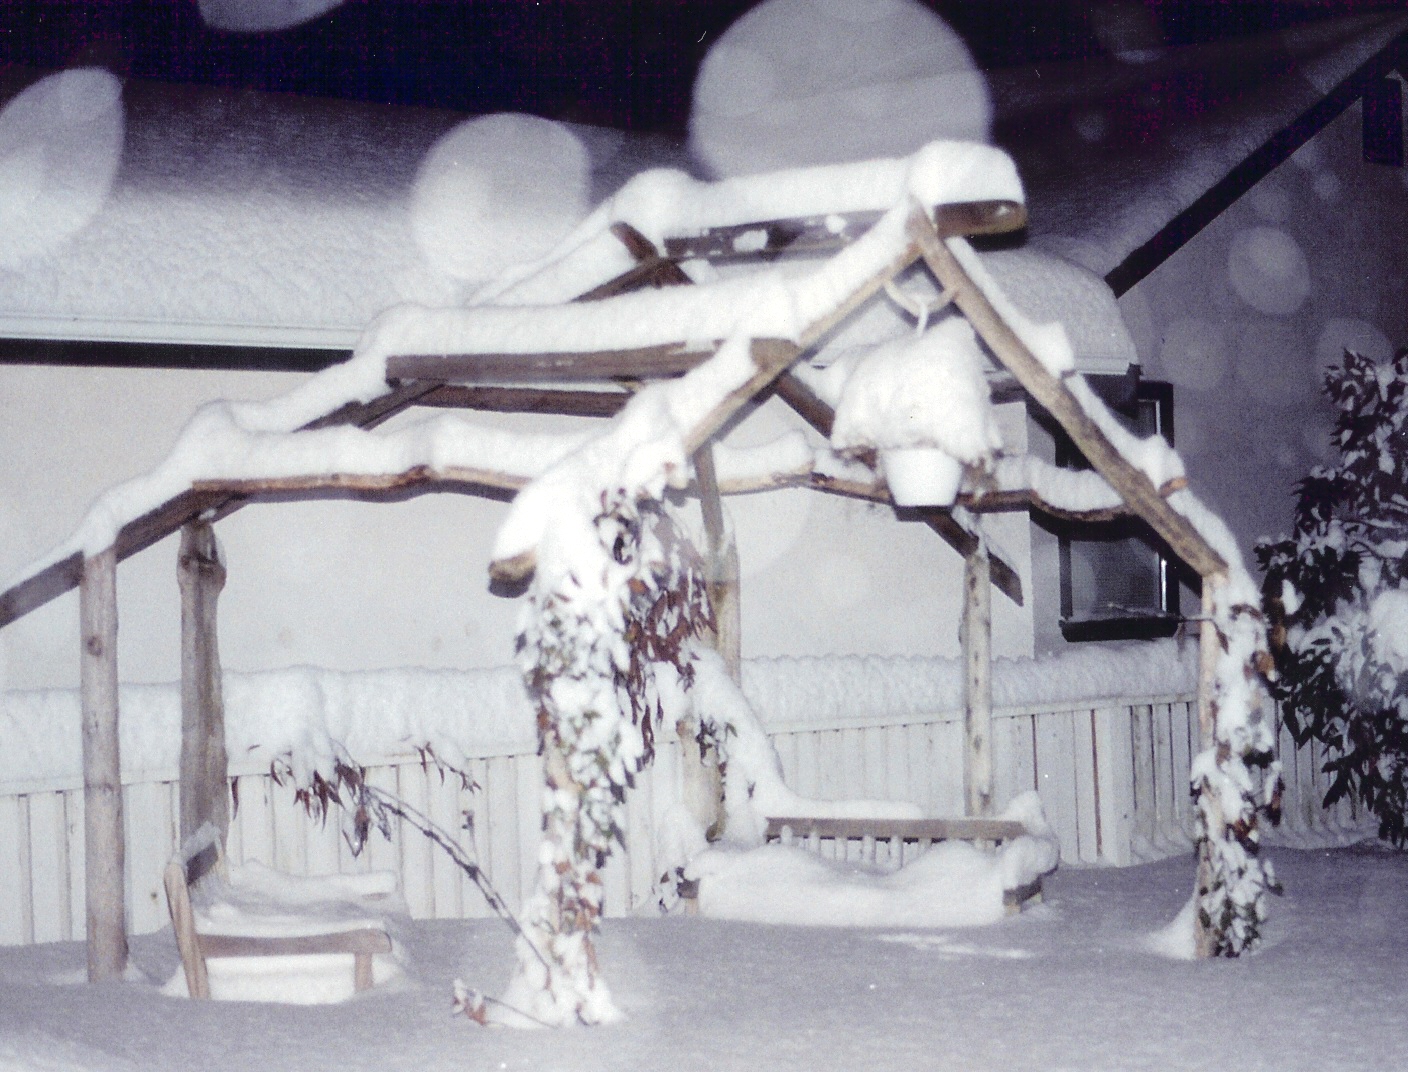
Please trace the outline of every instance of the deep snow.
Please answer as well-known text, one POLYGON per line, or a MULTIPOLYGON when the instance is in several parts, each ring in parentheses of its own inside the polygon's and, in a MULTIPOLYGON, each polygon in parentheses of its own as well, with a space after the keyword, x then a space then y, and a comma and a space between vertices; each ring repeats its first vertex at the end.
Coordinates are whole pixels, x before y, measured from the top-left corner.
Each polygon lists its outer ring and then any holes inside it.
POLYGON ((1190 864, 1186 857, 1120 870, 1061 870, 1047 880, 1046 904, 990 927, 934 930, 823 930, 685 918, 608 920, 600 951, 626 1021, 597 1029, 528 1032, 482 1028, 449 1012, 453 977, 496 994, 512 964, 510 934, 498 921, 417 923, 407 936, 409 982, 405 990, 374 992, 343 1006, 314 1007, 191 1002, 161 996, 156 986, 177 969, 170 930, 135 939, 134 963, 141 977, 124 983, 80 986, 85 955, 79 943, 0 949, 0 1070, 186 1070, 192 1067, 367 1070, 508 1069, 609 1070, 832 1069, 1224 1069, 1333 1072, 1408 1067, 1408 856, 1368 843, 1332 851, 1270 850, 1288 891, 1272 915, 1265 950, 1242 960, 1193 963, 1167 960, 1145 950, 1147 937, 1174 915, 1187 896, 1190 864), (1235 990, 1241 1004, 1229 1010, 1225 997, 1235 990))

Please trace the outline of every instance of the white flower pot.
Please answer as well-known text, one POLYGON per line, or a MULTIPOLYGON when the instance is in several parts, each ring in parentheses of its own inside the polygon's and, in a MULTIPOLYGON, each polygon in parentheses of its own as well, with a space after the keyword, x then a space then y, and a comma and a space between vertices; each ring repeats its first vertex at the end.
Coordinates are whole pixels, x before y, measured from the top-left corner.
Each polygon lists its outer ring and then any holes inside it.
POLYGON ((915 447, 909 448, 884 450, 880 452, 881 468, 895 505, 910 507, 929 506, 950 506, 954 503, 963 475, 962 463, 938 448, 915 447))

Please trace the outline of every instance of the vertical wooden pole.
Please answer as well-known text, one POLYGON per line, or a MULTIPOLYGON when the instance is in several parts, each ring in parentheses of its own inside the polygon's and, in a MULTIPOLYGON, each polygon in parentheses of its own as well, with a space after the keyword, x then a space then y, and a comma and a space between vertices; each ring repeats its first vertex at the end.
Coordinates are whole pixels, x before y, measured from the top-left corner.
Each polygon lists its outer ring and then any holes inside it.
POLYGON ((734 680, 741 681, 741 633, 739 591, 739 563, 735 543, 726 528, 711 446, 707 444, 696 452, 693 459, 700 496, 706 539, 706 580, 716 620, 715 646, 724 659, 734 680))
POLYGON ((125 923, 125 849, 120 769, 117 655, 116 550, 112 548, 84 560, 80 582, 81 680, 82 742, 85 792, 86 928, 89 982, 121 977, 126 969, 128 950, 125 923))
MULTIPOLYGON (((739 565, 735 544, 726 529, 711 445, 707 443, 692 456, 703 516, 706 541, 706 582, 716 624, 714 644, 735 682, 741 682, 741 648, 739 590, 739 565)), ((716 753, 701 746, 698 739, 698 725, 692 720, 681 720, 677 726, 680 741, 685 804, 710 837, 721 834, 724 820, 722 776, 716 753)))
POLYGON ((181 841, 188 839, 206 822, 214 823, 223 845, 229 829, 228 769, 217 624, 217 600, 226 576, 212 525, 195 520, 183 527, 178 558, 178 580, 181 596, 181 680, 182 730, 179 799, 181 841))
MULTIPOLYGON (((1199 719, 1200 751, 1216 747, 1216 711, 1214 693, 1217 662, 1221 649, 1214 617, 1215 610, 1221 602, 1227 579, 1225 573, 1202 576, 1202 618, 1199 635, 1198 715, 1199 719)), ((1211 845, 1225 838, 1225 821, 1216 793, 1199 793, 1194 806, 1202 811, 1207 824, 1206 839, 1199 843, 1196 882, 1196 896, 1199 902, 1212 883, 1211 845)), ((1214 953, 1216 936, 1205 927, 1201 912, 1194 912, 1194 940, 1196 957, 1209 959, 1214 953)))
POLYGON ((993 811, 991 650, 991 564, 985 543, 981 540, 965 557, 964 580, 964 598, 960 635, 964 667, 964 780, 966 812, 971 816, 990 816, 993 811))

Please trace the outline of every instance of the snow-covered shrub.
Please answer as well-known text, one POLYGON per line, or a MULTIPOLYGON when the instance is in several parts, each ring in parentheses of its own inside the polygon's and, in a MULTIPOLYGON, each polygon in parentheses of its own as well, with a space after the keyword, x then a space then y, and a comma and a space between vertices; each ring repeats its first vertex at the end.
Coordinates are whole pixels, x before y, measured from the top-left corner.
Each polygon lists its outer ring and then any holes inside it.
POLYGON ((622 841, 622 805, 635 774, 652 758, 656 727, 666 719, 666 705, 691 685, 690 642, 713 626, 700 559, 659 501, 618 494, 604 497, 594 524, 599 556, 575 555, 576 569, 539 569, 518 640, 518 661, 536 708, 547 782, 544 797, 544 841, 540 852, 538 885, 524 912, 518 971, 505 1001, 541 1023, 559 1024, 608 1022, 617 1015, 596 960, 592 939, 601 913, 603 891, 600 872, 615 844, 622 841))
POLYGON ((1328 370, 1324 389, 1338 411, 1332 439, 1339 459, 1314 469, 1299 483, 1292 535, 1257 547, 1267 605, 1277 623, 1274 632, 1278 678, 1273 687, 1286 722, 1298 744, 1317 739, 1327 746, 1326 770, 1334 775, 1324 803, 1329 806, 1347 794, 1361 801, 1379 821, 1379 835, 1401 846, 1408 840, 1408 432, 1408 348, 1384 364, 1347 352, 1342 366, 1328 370))

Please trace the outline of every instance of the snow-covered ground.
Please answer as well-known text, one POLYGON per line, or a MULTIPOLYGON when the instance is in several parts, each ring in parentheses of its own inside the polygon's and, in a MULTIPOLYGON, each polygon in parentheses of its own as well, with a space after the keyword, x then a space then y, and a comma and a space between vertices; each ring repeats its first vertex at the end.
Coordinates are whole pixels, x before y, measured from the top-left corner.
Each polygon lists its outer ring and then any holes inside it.
POLYGON ((1272 915, 1264 951, 1239 960, 1196 963, 1169 960, 1146 951, 1147 938, 1175 914, 1188 895, 1190 864, 1186 857, 1127 869, 1061 870, 1047 880, 1046 904, 992 926, 960 930, 818 929, 742 924, 686 917, 607 921, 600 950, 625 1022, 591 1029, 534 1032, 480 1027, 450 1012, 452 978, 497 993, 512 967, 511 936, 497 921, 418 923, 407 936, 409 986, 324 1008, 195 1002, 161 996, 157 986, 178 969, 170 930, 135 940, 134 963, 142 976, 125 983, 81 986, 85 954, 80 943, 0 949, 0 1070, 187 1070, 191 1068, 388 1070, 493 1069, 619 1070, 823 1069, 1303 1069, 1319 1071, 1408 1068, 1408 855, 1368 844, 1330 851, 1271 850, 1287 891, 1272 915))

